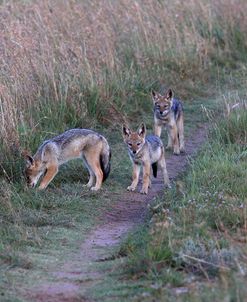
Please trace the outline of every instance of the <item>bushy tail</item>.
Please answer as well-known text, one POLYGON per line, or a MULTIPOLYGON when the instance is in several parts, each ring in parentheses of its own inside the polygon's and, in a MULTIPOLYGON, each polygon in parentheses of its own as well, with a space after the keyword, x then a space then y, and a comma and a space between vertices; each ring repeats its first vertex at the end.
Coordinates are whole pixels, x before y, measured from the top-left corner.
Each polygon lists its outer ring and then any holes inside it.
POLYGON ((106 139, 104 137, 103 140, 103 144, 100 156, 100 164, 103 174, 103 181, 105 181, 109 175, 111 166, 110 164, 111 156, 111 151, 108 143, 106 139))
POLYGON ((155 163, 152 164, 153 175, 156 179, 157 175, 158 165, 156 161, 155 163))

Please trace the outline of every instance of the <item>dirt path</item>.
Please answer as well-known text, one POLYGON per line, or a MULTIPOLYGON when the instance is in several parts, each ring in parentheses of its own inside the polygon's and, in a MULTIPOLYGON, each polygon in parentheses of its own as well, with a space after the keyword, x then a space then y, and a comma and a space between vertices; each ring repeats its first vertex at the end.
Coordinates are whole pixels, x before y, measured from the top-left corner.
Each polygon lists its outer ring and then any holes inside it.
MULTIPOLYGON (((163 182, 159 173, 157 179, 153 180, 152 187, 147 196, 134 192, 127 192, 120 196, 119 200, 115 206, 109 211, 102 214, 102 224, 95 229, 91 231, 76 253, 67 256, 68 261, 59 266, 50 267, 49 274, 56 280, 33 288, 25 291, 24 295, 27 300, 41 302, 64 302, 91 301, 87 296, 87 291, 104 277, 104 273, 95 271, 94 264, 98 260, 110 257, 112 249, 117 246, 123 238, 134 226, 143 221, 146 213, 147 204, 152 202, 154 198, 163 192, 163 182)), ((176 156, 167 154, 166 158, 169 177, 174 180, 186 168, 188 157, 192 156, 200 148, 206 137, 206 127, 202 126, 186 141, 186 154, 180 156, 176 156)))

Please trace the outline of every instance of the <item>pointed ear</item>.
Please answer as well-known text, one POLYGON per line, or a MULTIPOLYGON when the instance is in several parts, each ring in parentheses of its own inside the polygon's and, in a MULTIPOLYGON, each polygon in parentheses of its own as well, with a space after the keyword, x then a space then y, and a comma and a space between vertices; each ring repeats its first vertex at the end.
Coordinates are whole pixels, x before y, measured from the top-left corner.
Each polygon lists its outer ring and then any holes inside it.
POLYGON ((125 125, 123 125, 122 128, 122 133, 124 138, 128 137, 131 133, 131 130, 129 129, 130 128, 125 125))
POLYGON ((33 157, 27 154, 25 156, 26 163, 26 167, 30 167, 34 165, 34 161, 33 157))
POLYGON ((165 95, 166 98, 170 100, 173 98, 173 93, 172 89, 169 88, 166 92, 165 95))
POLYGON ((23 150, 21 153, 21 154, 24 158, 26 161, 26 166, 29 167, 33 165, 34 164, 34 160, 33 158, 27 150, 23 150))
POLYGON ((144 123, 142 123, 139 127, 137 131, 139 136, 140 136, 144 138, 146 134, 146 127, 144 123))
POLYGON ((155 98, 156 94, 156 93, 152 88, 151 93, 152 97, 155 98))
POLYGON ((152 99, 155 104, 157 102, 159 98, 158 93, 156 93, 152 88, 151 93, 152 99))

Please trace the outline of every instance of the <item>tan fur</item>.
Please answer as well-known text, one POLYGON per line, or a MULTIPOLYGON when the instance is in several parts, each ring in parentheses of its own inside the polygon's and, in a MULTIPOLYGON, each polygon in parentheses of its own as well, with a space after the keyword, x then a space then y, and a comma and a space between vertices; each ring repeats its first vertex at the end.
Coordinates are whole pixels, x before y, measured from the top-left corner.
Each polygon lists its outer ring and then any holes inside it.
POLYGON ((127 190, 131 191, 135 190, 138 184, 140 172, 141 168, 143 168, 143 183, 141 188, 140 193, 144 194, 148 194, 148 188, 151 187, 151 164, 157 163, 161 169, 163 174, 164 180, 164 184, 170 187, 168 175, 166 167, 165 156, 164 148, 162 142, 159 137, 152 135, 146 137, 146 128, 143 123, 136 132, 131 131, 127 126, 123 125, 123 137, 124 141, 128 147, 129 155, 133 165, 132 181, 131 185, 127 187, 127 190))
POLYGON ((43 176, 38 189, 45 189, 49 184, 58 172, 59 166, 68 161, 74 159, 79 158, 83 159, 85 164, 88 169, 90 177, 87 186, 95 191, 99 190, 102 184, 105 172, 105 178, 108 176, 110 168, 110 149, 107 140, 101 135, 91 130, 85 129, 71 129, 58 136, 44 142, 38 149, 36 153, 33 157, 28 154, 25 154, 26 162, 25 172, 27 183, 30 187, 34 187, 37 183, 40 177, 43 176))
POLYGON ((180 101, 173 99, 173 93, 169 88, 165 95, 162 95, 152 90, 152 96, 154 107, 154 134, 160 137, 161 135, 162 127, 165 126, 168 131, 168 140, 167 149, 173 149, 173 153, 177 155, 185 151, 184 142, 184 120, 182 106, 180 101), (178 109, 175 115, 173 108, 173 102, 176 101, 178 105, 178 109))

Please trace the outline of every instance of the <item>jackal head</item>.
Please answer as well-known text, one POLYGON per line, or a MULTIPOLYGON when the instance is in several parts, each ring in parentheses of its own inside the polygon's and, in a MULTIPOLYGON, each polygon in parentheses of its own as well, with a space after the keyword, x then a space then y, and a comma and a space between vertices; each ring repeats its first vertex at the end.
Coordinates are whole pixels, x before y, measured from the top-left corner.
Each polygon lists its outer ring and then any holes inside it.
POLYGON ((128 147, 128 149, 131 155, 137 155, 143 147, 145 143, 146 129, 146 127, 144 123, 142 123, 136 132, 133 132, 130 128, 125 125, 123 125, 122 129, 123 137, 124 141, 128 147))
POLYGON ((35 187, 40 177, 45 171, 44 165, 39 160, 35 160, 32 156, 26 153, 24 156, 26 162, 24 170, 24 174, 26 181, 27 185, 30 187, 35 187))
POLYGON ((162 119, 168 115, 172 106, 173 91, 170 89, 168 89, 164 95, 162 95, 158 93, 153 90, 151 91, 153 102, 154 108, 154 112, 157 117, 162 119))

